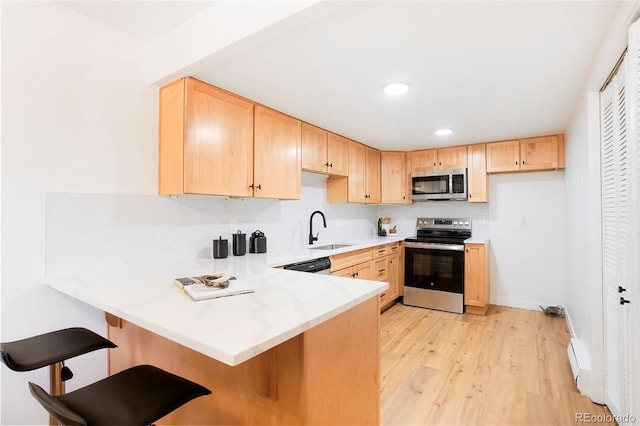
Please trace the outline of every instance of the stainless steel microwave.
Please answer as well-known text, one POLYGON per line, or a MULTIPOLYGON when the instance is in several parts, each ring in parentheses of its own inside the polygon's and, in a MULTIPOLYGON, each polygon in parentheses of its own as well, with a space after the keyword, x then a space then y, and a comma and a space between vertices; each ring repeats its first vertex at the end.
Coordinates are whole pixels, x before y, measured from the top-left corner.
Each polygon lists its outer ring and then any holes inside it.
POLYGON ((441 200, 467 200, 467 168, 460 168, 458 169, 427 171, 416 171, 412 173, 411 179, 412 201, 441 200))

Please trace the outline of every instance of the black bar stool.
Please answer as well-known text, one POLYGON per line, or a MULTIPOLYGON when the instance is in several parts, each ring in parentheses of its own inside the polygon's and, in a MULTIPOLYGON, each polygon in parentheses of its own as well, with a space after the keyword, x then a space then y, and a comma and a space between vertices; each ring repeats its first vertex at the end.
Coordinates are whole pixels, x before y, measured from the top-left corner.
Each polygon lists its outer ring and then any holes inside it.
MULTIPOLYGON (((67 328, 7 343, 0 343, 0 355, 2 362, 15 371, 31 371, 42 367, 49 366, 50 390, 51 395, 60 395, 65 393, 65 381, 72 378, 73 374, 69 368, 63 365, 65 360, 100 349, 118 347, 113 342, 85 328, 67 328)), ((51 425, 58 423, 51 417, 51 425)))
POLYGON ((36 384, 29 382, 29 387, 33 397, 51 414, 51 424, 55 425, 59 421, 66 425, 149 425, 195 398, 211 394, 210 390, 196 383, 150 365, 144 365, 133 367, 66 394, 64 390, 64 381, 72 377, 70 370, 63 365, 64 360, 102 348, 116 348, 114 343, 86 329, 80 328, 70 328, 40 335, 13 342, 0 344, 0 354, 3 362, 11 369, 17 371, 28 371, 49 365, 51 373, 51 394, 36 384), (59 383, 54 383, 54 375, 59 383))
POLYGON ((210 390, 200 385, 150 365, 136 366, 64 395, 51 396, 39 386, 29 382, 31 393, 48 412, 66 425, 149 425, 195 398, 210 394, 210 390))

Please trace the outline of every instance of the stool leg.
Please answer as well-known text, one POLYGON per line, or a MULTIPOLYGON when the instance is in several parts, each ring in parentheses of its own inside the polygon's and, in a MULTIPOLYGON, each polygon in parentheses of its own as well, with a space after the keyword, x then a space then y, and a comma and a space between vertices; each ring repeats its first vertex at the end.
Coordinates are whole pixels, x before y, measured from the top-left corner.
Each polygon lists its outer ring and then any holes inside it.
MULTIPOLYGON (((61 377, 61 371, 63 366, 62 362, 57 362, 49 366, 50 385, 49 386, 50 390, 50 394, 53 396, 61 395, 65 393, 65 384, 61 377)), ((56 418, 50 415, 50 426, 57 426, 60 424, 56 418)))

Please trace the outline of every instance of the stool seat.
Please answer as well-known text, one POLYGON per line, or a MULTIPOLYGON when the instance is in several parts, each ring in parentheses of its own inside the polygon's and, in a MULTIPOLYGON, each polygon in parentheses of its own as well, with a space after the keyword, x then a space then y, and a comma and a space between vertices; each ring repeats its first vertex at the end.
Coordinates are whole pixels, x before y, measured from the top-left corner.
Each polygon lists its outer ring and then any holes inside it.
POLYGON ((59 330, 7 343, 0 343, 0 355, 3 362, 11 369, 15 371, 29 371, 56 363, 83 354, 99 349, 118 347, 113 342, 87 329, 78 327, 59 330))
POLYGON ((48 412, 66 425, 149 425, 191 400, 198 397, 211 394, 210 390, 200 385, 150 365, 140 365, 123 371, 64 395, 51 396, 39 386, 33 383, 29 383, 31 393, 48 412))

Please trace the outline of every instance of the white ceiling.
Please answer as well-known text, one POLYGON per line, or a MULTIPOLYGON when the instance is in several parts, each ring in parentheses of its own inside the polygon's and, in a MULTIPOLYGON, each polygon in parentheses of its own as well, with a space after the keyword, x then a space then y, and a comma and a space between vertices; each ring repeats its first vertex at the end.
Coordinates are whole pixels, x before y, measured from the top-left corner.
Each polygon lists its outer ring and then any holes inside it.
MULTIPOLYGON (((250 46, 217 61, 215 67, 198 71, 194 76, 309 122, 380 149, 410 149, 491 141, 553 133, 566 130, 589 69, 619 2, 611 1, 499 1, 391 1, 363 2, 350 3, 297 28, 289 21, 285 31, 277 37, 254 34, 250 46), (382 85, 394 81, 408 82, 410 90, 406 96, 391 98, 383 94, 382 85), (432 131, 442 127, 454 128, 453 136, 437 137, 432 131)), ((206 2, 68 2, 82 13, 148 41, 158 37, 210 5, 206 2)))
POLYGON ((148 42, 153 41, 172 30, 187 20, 210 6, 214 2, 210 1, 149 1, 143 0, 131 1, 111 0, 107 1, 97 0, 59 0, 57 3, 70 8, 81 14, 148 42))

